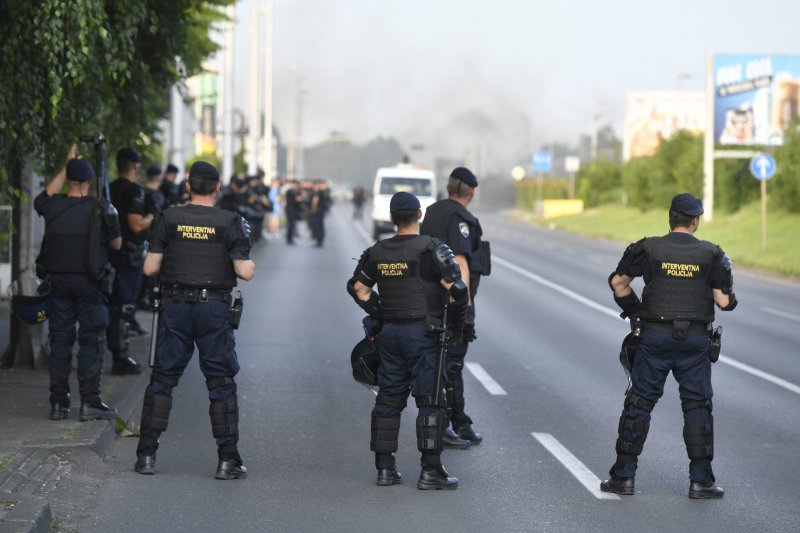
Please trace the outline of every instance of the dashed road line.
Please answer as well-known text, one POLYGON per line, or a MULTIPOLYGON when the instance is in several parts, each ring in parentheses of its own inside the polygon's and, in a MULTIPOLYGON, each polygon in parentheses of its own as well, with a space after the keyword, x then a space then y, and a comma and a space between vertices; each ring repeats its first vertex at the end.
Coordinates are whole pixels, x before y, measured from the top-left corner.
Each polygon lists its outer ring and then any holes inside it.
POLYGON ((766 313, 796 321, 800 322, 800 316, 787 312, 768 307, 762 306, 761 305, 760 310, 766 313))
POLYGON ((554 437, 548 433, 538 433, 534 432, 530 434, 561 463, 592 495, 598 499, 609 500, 620 500, 619 496, 613 493, 608 493, 600 491, 600 480, 578 459, 554 437))
MULTIPOLYGON (((569 289, 551 281, 493 254, 492 261, 544 286, 556 291, 586 306, 619 320, 619 313, 615 310, 597 303, 569 289)), ((800 386, 724 355, 720 355, 719 361, 747 373, 770 382, 794 393, 800 394, 800 386)))
POLYGON ((466 362, 465 366, 490 394, 495 395, 507 395, 506 391, 491 377, 479 363, 471 362, 466 362))

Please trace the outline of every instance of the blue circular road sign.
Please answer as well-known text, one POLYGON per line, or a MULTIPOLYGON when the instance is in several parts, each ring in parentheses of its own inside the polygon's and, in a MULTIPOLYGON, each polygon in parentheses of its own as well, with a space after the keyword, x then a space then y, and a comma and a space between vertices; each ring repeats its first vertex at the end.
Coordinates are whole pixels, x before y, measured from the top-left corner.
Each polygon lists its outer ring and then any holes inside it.
POLYGON ((769 154, 760 153, 751 159, 749 167, 750 173, 757 179, 761 181, 768 180, 774 176, 776 169, 776 160, 769 154))

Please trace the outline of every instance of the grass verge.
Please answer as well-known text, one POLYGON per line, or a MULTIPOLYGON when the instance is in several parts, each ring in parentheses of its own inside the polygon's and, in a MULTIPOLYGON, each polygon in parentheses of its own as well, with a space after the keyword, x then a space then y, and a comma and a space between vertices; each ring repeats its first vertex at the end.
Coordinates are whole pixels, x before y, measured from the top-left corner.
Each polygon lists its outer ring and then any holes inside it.
MULTIPOLYGON (((800 278, 800 215, 775 210, 767 213, 767 250, 762 250, 761 233, 760 204, 754 202, 731 214, 717 212, 712 222, 701 221, 696 237, 719 244, 735 264, 772 271, 781 274, 800 278)), ((668 232, 667 209, 645 211, 620 205, 606 205, 588 209, 584 213, 550 220, 536 219, 523 212, 517 212, 514 217, 568 232, 596 238, 604 238, 625 242, 633 242, 645 236, 658 236, 668 232)))

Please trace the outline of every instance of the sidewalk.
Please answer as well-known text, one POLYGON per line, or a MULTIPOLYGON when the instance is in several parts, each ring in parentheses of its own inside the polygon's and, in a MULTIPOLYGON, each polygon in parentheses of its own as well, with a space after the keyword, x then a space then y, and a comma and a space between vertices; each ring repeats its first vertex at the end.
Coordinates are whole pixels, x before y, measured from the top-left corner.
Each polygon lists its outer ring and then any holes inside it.
MULTIPOLYGON (((63 453, 80 448, 93 450, 98 456, 103 456, 111 445, 116 433, 115 421, 79 422, 78 417, 80 403, 76 373, 71 373, 70 386, 72 393, 71 418, 61 421, 49 421, 49 376, 47 370, 34 370, 22 368, 0 369, 0 533, 23 532, 49 532, 53 518, 45 493, 49 484, 56 480, 65 466, 60 459, 63 453)), ((102 398, 107 404, 117 409, 125 422, 140 403, 150 375, 148 370, 137 376, 111 376, 110 371, 110 353, 105 353, 102 385, 102 398)), ((139 361, 146 365, 150 337, 131 338, 130 351, 139 361)), ((136 318, 149 329, 151 314, 139 312, 136 318)), ((7 314, 0 312, 0 323, 8 321, 7 314)), ((73 370, 77 363, 73 357, 73 370)))

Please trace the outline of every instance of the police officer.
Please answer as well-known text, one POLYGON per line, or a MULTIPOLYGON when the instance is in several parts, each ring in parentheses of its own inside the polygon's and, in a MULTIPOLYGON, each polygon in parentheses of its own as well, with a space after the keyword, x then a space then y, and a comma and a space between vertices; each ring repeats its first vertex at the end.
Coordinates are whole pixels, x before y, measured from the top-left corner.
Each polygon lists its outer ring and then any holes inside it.
POLYGON ((177 182, 177 177, 179 170, 174 164, 170 163, 165 170, 162 182, 159 186, 159 189, 164 198, 166 208, 179 204, 179 194, 177 182))
POLYGON ((237 449, 239 412, 235 376, 239 370, 232 327, 229 316, 232 288, 236 286, 237 279, 250 280, 254 274, 255 265, 249 257, 250 246, 248 225, 239 215, 213 206, 220 184, 218 171, 207 162, 199 161, 191 166, 188 188, 192 197, 190 204, 165 210, 156 221, 150 249, 145 262, 145 273, 152 276, 159 275, 163 293, 163 308, 159 317, 155 358, 150 381, 145 393, 141 422, 141 435, 137 449, 136 471, 141 474, 154 474, 158 437, 166 429, 172 402, 172 391, 190 360, 196 343, 209 394, 212 431, 218 447, 217 479, 239 479, 248 475, 237 449))
POLYGON ((146 249, 147 231, 154 219, 155 213, 146 209, 144 190, 137 182, 141 159, 136 151, 128 147, 119 149, 116 157, 118 177, 110 186, 111 201, 118 211, 123 242, 121 250, 111 255, 111 264, 117 270, 110 302, 110 323, 107 331, 108 345, 112 355, 112 374, 121 375, 142 373, 142 365, 131 357, 128 351, 128 339, 129 331, 133 326, 135 335, 145 333, 135 322, 135 301, 137 297, 142 277, 142 266, 146 249))
POLYGON ((449 476, 441 463, 442 433, 446 420, 445 410, 434 402, 438 350, 433 328, 442 322, 443 307, 448 297, 453 300, 449 313, 457 318, 451 326, 457 335, 461 334, 468 296, 466 284, 461 280, 459 267, 449 248, 436 239, 419 235, 420 203, 411 193, 398 192, 390 200, 391 219, 397 227, 397 235, 379 242, 363 253, 352 277, 347 284, 349 295, 374 319, 383 323, 378 339, 380 363, 378 374, 379 391, 371 419, 371 448, 375 453, 378 485, 388 486, 401 483, 401 476, 397 471, 394 454, 398 448, 398 439, 401 412, 405 408, 410 390, 420 411, 416 421, 418 450, 422 453, 421 468, 417 489, 457 489, 459 479, 449 476), (371 289, 377 282, 378 294, 371 289))
POLYGON ((451 409, 452 429, 448 426, 445 431, 445 444, 457 448, 466 448, 473 444, 479 444, 483 438, 481 434, 474 431, 472 427, 472 420, 465 412, 463 369, 468 343, 475 339, 475 314, 474 301, 482 275, 489 275, 489 258, 488 243, 481 241, 482 229, 478 219, 466 209, 474 196, 478 183, 476 176, 468 168, 458 167, 453 170, 449 178, 447 186, 448 198, 437 202, 427 208, 425 218, 421 226, 421 233, 438 238, 451 248, 460 266, 463 278, 468 283, 470 295, 470 305, 462 343, 456 345, 449 349, 447 355, 448 405, 451 409))
POLYGON ((701 200, 688 194, 679 194, 673 198, 669 212, 670 233, 662 237, 645 238, 629 246, 609 280, 616 302, 623 311, 622 316, 633 318, 643 331, 631 369, 631 387, 625 399, 616 445, 617 459, 609 473, 611 477, 601 483, 601 491, 632 495, 637 464, 649 429, 651 413, 662 393, 667 374, 671 371, 679 385, 684 421, 683 435, 689 459, 690 499, 723 498, 723 489, 716 485, 711 465, 714 449, 712 404, 710 327, 714 319, 714 303, 723 311, 732 311, 738 303, 732 289, 731 262, 718 246, 694 237, 703 209, 701 200), (642 275, 645 283, 641 301, 630 286, 632 279, 642 275))
MULTIPOLYGON (((143 189, 145 196, 145 211, 156 215, 162 211, 166 206, 166 200, 160 188, 162 181, 162 172, 160 167, 156 166, 149 166, 146 171, 146 181, 143 189)), ((156 282, 155 278, 148 276, 143 276, 137 299, 137 308, 144 310, 151 310, 151 298, 156 282)), ((148 238, 153 228, 151 224, 147 231, 148 238)))
POLYGON ((108 324, 108 301, 101 289, 102 279, 107 272, 108 248, 115 250, 121 247, 120 229, 116 211, 110 204, 103 204, 87 193, 95 173, 85 160, 77 159, 77 148, 73 144, 66 164, 34 201, 35 210, 47 221, 44 241, 46 253, 45 265, 47 269, 53 303, 50 318, 50 355, 49 359, 51 420, 63 420, 70 416, 70 392, 68 380, 71 368, 72 350, 76 337, 75 323, 79 325, 77 335, 79 347, 77 368, 81 405, 79 417, 81 421, 116 418, 118 412, 105 404, 100 397, 100 384, 105 338, 105 329, 108 324), (59 194, 66 181, 68 194, 59 194))

